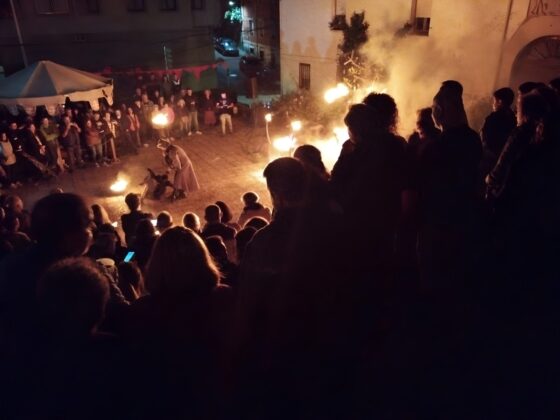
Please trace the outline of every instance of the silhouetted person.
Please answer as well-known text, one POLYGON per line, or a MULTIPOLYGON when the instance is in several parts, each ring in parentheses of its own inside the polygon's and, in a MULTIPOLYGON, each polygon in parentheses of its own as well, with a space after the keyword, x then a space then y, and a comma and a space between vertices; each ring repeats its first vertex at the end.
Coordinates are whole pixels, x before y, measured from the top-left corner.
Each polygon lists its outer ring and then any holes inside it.
POLYGON ((511 109, 515 96, 513 91, 509 88, 501 88, 494 92, 493 97, 493 111, 486 119, 481 131, 481 137, 484 155, 483 160, 483 175, 486 176, 496 163, 509 136, 518 123, 515 114, 511 109))
POLYGON ((125 332, 131 344, 133 352, 141 354, 146 368, 146 385, 151 393, 158 398, 153 401, 163 407, 156 417, 182 418, 186 416, 213 418, 212 412, 220 404, 215 398, 215 391, 222 389, 219 379, 222 375, 221 353, 225 348, 225 339, 231 319, 232 294, 228 287, 220 285, 220 273, 201 238, 193 232, 183 227, 172 227, 164 232, 156 242, 146 271, 145 286, 149 294, 132 303, 129 324, 125 332), (151 380, 149 375, 151 371, 158 380, 151 380))
POLYGON ((138 222, 143 219, 152 219, 153 216, 149 213, 141 212, 141 202, 139 194, 130 193, 125 196, 125 202, 130 212, 127 214, 123 214, 121 217, 122 228, 125 234, 125 239, 128 245, 129 245, 133 242, 134 236, 138 222))
POLYGON ((221 283, 231 287, 237 289, 239 270, 237 264, 233 263, 229 258, 226 246, 221 237, 217 236, 211 236, 205 239, 205 243, 210 253, 214 259, 222 275, 221 283))
POLYGON ((434 141, 427 145, 420 162, 418 186, 420 205, 419 260, 423 281, 428 282, 425 286, 455 290, 464 286, 463 282, 472 266, 473 250, 477 233, 480 201, 478 196, 479 168, 482 151, 479 135, 469 127, 462 99, 460 84, 454 80, 443 83, 433 102, 433 116, 437 126, 442 129, 442 134, 434 141))
POLYGON ((196 214, 192 212, 188 212, 184 214, 183 219, 183 226, 190 229, 196 233, 200 235, 201 233, 201 224, 200 219, 197 214, 196 214))
POLYGON ((159 232, 162 233, 173 226, 173 220, 171 214, 167 211, 162 211, 157 215, 156 220, 156 227, 159 232))
POLYGON ((129 246, 135 253, 135 260, 142 271, 144 271, 152 251, 153 246, 157 238, 156 230, 150 219, 141 219, 137 225, 134 240, 129 246))
POLYGON ((268 221, 272 220, 271 219, 271 213, 270 209, 262 205, 259 201, 259 197, 257 193, 253 192, 247 192, 241 197, 244 204, 243 209, 239 217, 237 222, 240 227, 243 228, 248 220, 256 216, 262 217, 268 221))
POLYGON ((342 208, 348 231, 352 236, 351 242, 358 261, 363 261, 366 266, 355 270, 363 274, 378 269, 386 272, 391 266, 394 255, 394 244, 397 226, 401 211, 401 194, 404 189, 406 169, 405 151, 406 141, 395 133, 398 113, 395 101, 389 95, 372 93, 365 99, 363 104, 357 104, 352 106, 345 118, 354 150, 349 153, 341 155, 334 166, 331 176, 331 183, 335 197, 342 208))

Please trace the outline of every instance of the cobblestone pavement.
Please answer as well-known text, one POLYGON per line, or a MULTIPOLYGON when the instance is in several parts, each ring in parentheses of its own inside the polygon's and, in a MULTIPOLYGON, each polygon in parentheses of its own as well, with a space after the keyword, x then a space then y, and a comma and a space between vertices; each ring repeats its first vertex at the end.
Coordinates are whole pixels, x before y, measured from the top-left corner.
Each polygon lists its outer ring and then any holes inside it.
MULTIPOLYGON (((158 201, 146 199, 142 208, 155 214, 163 210, 168 210, 173 216, 175 223, 180 224, 182 215, 188 211, 193 211, 202 217, 204 208, 218 200, 226 202, 230 207, 236 220, 242 208, 241 195, 248 190, 259 193, 262 203, 270 207, 270 198, 261 174, 268 161, 266 154, 266 138, 264 128, 254 128, 244 125, 242 121, 234 120, 234 134, 223 137, 217 127, 207 128, 202 135, 194 135, 179 139, 175 142, 185 149, 191 160, 195 169, 201 189, 189 195, 186 199, 175 202, 165 199, 158 201)), ((16 191, 24 200, 27 209, 31 209, 35 202, 56 187, 60 187, 66 192, 75 192, 84 196, 90 204, 96 203, 104 206, 112 220, 118 220, 120 215, 125 212, 124 195, 129 192, 141 192, 143 188, 140 184, 147 174, 146 168, 150 168, 159 173, 163 172, 164 168, 161 152, 152 143, 149 147, 141 149, 139 155, 121 156, 120 162, 107 167, 90 167, 62 175, 55 179, 41 182, 36 186, 27 185, 16 191), (130 179, 129 188, 122 194, 111 193, 109 187, 120 175, 130 179)))

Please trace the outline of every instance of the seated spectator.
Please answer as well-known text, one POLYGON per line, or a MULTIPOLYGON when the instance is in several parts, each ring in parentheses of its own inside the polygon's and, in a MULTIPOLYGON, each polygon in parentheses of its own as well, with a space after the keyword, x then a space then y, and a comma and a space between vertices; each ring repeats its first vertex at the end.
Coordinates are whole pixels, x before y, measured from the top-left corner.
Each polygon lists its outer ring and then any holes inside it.
POLYGON ((24 209, 24 203, 22 199, 18 196, 14 194, 10 194, 5 198, 3 206, 6 212, 6 215, 14 215, 18 218, 19 222, 19 230, 24 233, 29 234, 31 226, 31 219, 30 215, 28 211, 24 209))
POLYGON ((157 215, 156 222, 156 229, 162 234, 168 229, 172 227, 173 225, 173 220, 171 214, 167 211, 162 211, 157 215))
POLYGON ((15 215, 11 214, 6 217, 2 224, 4 231, 0 235, 0 239, 6 241, 10 243, 14 252, 21 252, 25 250, 31 246, 32 242, 28 236, 24 233, 19 231, 19 219, 15 215))
POLYGON ((226 246, 221 237, 217 236, 211 236, 205 239, 205 243, 210 253, 217 265, 222 275, 221 283, 236 289, 237 288, 238 270, 238 266, 229 259, 226 246))
POLYGON ((135 253, 135 259, 140 269, 144 272, 147 263, 152 251, 153 246, 158 236, 155 227, 150 219, 143 219, 138 222, 135 234, 135 238, 130 247, 135 253))
POLYGON ((177 418, 189 417, 196 418, 202 417, 213 418, 212 412, 216 407, 214 392, 220 385, 219 378, 224 377, 219 363, 231 317, 232 296, 229 287, 220 285, 220 273, 201 238, 192 231, 182 227, 172 227, 164 232, 156 242, 147 268, 145 285, 149 294, 132 303, 129 326, 126 330, 133 352, 141 354, 148 369, 156 367, 163 381, 150 384, 154 391, 166 399, 165 407, 177 418))
POLYGON ((222 214, 220 207, 217 205, 211 205, 206 207, 205 212, 205 219, 206 223, 203 228, 201 234, 204 239, 211 236, 219 236, 225 241, 230 241, 234 238, 236 231, 234 228, 228 226, 221 222, 222 214))
POLYGON ((128 214, 124 214, 121 216, 122 230, 124 231, 126 243, 129 244, 133 242, 135 232, 139 221, 143 219, 151 219, 153 218, 152 214, 143 212, 141 210, 141 204, 140 195, 133 193, 128 193, 125 198, 125 202, 128 207, 130 211, 128 214))
POLYGON ((257 216, 254 216, 249 219, 245 224, 244 228, 250 227, 255 228, 257 231, 267 226, 269 223, 265 218, 257 216))
POLYGON ((199 216, 192 212, 188 212, 184 214, 183 219, 183 226, 192 230, 196 233, 200 235, 201 233, 201 223, 199 218, 199 216))
POLYGON ((231 211, 229 207, 225 202, 221 201, 218 201, 214 204, 216 205, 220 208, 221 212, 221 222, 226 225, 235 229, 236 231, 240 229, 240 227, 238 223, 234 222, 232 222, 233 216, 231 211))
POLYGON ((237 223, 240 227, 244 227, 246 222, 253 217, 257 216, 264 218, 268 223, 271 219, 271 213, 270 209, 262 205, 259 201, 259 197, 257 193, 253 192, 248 192, 242 195, 242 199, 244 206, 243 210, 240 215, 237 223))
POLYGON ((144 285, 142 272, 135 262, 121 262, 118 264, 119 282, 119 287, 128 301, 132 303, 139 298, 144 295, 144 285))

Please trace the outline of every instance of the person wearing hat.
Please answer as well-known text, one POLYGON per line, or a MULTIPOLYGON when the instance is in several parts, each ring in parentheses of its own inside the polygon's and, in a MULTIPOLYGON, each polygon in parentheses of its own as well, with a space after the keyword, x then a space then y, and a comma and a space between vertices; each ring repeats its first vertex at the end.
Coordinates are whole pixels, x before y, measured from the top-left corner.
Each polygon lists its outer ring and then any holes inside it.
POLYGON ((164 161, 168 169, 168 173, 174 171, 173 182, 174 191, 171 197, 172 200, 186 198, 186 195, 199 189, 199 185, 197 179, 193 166, 186 152, 180 147, 171 143, 168 139, 161 139, 156 146, 163 151, 164 161))

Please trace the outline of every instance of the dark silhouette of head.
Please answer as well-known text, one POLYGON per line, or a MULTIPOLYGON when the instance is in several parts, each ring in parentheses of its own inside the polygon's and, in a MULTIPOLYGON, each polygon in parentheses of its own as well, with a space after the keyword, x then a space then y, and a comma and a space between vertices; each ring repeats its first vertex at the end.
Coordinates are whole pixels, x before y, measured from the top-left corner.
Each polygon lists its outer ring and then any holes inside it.
POLYGON ((231 211, 229 207, 225 202, 221 201, 216 201, 215 205, 216 205, 220 208, 221 212, 221 222, 224 223, 228 223, 232 220, 233 216, 231 211))
POLYGON ((294 158, 300 161, 304 166, 306 168, 328 180, 329 174, 322 160, 322 156, 320 150, 314 146, 305 144, 298 147, 294 152, 294 158))
POLYGON ((219 263, 224 262, 228 260, 228 254, 227 249, 223 240, 220 236, 211 236, 205 239, 205 243, 212 257, 219 263))
POLYGON ((105 308, 109 298, 109 282, 92 260, 84 258, 67 258, 59 261, 51 266, 40 279, 37 286, 37 297, 42 318, 53 334, 74 337, 87 336, 93 333, 104 317, 105 308))
POLYGON ((267 220, 264 218, 259 216, 255 216, 251 218, 246 222, 244 227, 252 227, 256 229, 257 230, 259 230, 265 227, 269 224, 267 220))
POLYGON ((143 219, 138 222, 136 227, 135 236, 137 241, 152 238, 156 236, 156 229, 151 220, 149 219, 143 219))
POLYGON ((137 264, 133 262, 121 262, 117 265, 119 277, 119 287, 128 301, 131 302, 139 298, 143 293, 144 285, 142 273, 137 264))
POLYGON ((388 132, 395 133, 397 128, 398 118, 398 112, 396 102, 390 95, 383 93, 378 93, 372 92, 364 98, 363 103, 370 107, 373 112, 371 121, 372 127, 375 132, 388 132))
POLYGON ((146 271, 146 288, 151 293, 171 296, 186 293, 203 293, 210 292, 219 282, 220 274, 203 241, 196 233, 183 227, 176 226, 167 230, 159 237, 154 246, 146 271))
POLYGON ((432 115, 432 109, 428 107, 418 110, 417 115, 416 127, 421 137, 425 137, 426 133, 432 132, 436 129, 434 121, 432 115))
POLYGON ((553 79, 549 82, 549 86, 557 93, 555 94, 560 94, 560 77, 558 77, 553 79))
POLYGON ((525 95, 540 87, 545 86, 543 83, 531 81, 527 81, 519 85, 518 90, 519 95, 525 95))
POLYGON ((433 118, 436 124, 437 125, 445 130, 446 129, 464 125, 468 125, 468 121, 462 98, 463 87, 458 81, 445 81, 441 86, 433 101, 432 112, 433 118))
POLYGON ((41 246, 60 257, 80 256, 87 252, 92 238, 92 220, 91 211, 81 196, 71 193, 50 194, 37 202, 32 212, 31 219, 31 229, 33 236, 41 246))
POLYGON ((125 202, 130 211, 134 211, 139 209, 141 204, 140 195, 134 193, 130 193, 125 196, 125 202))
POLYGON ((182 220, 183 222, 183 226, 192 230, 197 233, 199 233, 201 228, 201 224, 200 219, 195 213, 191 212, 186 212, 188 213, 185 213, 182 220))
POLYGON ((306 181, 307 177, 306 172, 302 164, 294 158, 284 157, 275 160, 268 164, 264 171, 264 176, 267 182, 267 186, 275 209, 281 209, 300 206, 304 200, 306 181))
POLYGON ((355 144, 363 144, 369 141, 373 135, 372 112, 373 112, 371 108, 364 104, 355 104, 350 107, 344 119, 344 122, 348 129, 351 142, 355 144))
POLYGON ((247 192, 243 194, 242 199, 243 202, 245 206, 250 206, 255 204, 259 201, 259 197, 257 193, 253 192, 247 192))
POLYGON ((207 223, 219 223, 221 220, 221 211, 220 207, 214 204, 215 205, 210 205, 205 208, 205 213, 204 217, 207 223))
POLYGON ((167 211, 162 211, 157 215, 156 222, 156 226, 159 231, 162 232, 170 228, 173 224, 173 220, 171 214, 167 211))
POLYGON ((520 104, 518 112, 518 117, 520 122, 538 124, 546 120, 550 111, 550 107, 545 98, 534 90, 533 92, 523 95, 520 100, 520 104))
POLYGON ((494 102, 494 110, 510 108, 513 103, 515 98, 515 94, 513 90, 507 87, 496 90, 493 94, 494 102))
POLYGON ((235 237, 236 244, 237 256, 238 260, 241 261, 244 255, 247 246, 249 242, 250 242, 257 231, 257 229, 253 227, 247 225, 237 233, 235 237))

